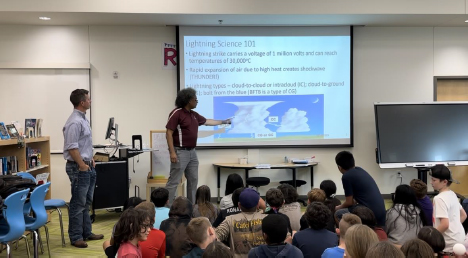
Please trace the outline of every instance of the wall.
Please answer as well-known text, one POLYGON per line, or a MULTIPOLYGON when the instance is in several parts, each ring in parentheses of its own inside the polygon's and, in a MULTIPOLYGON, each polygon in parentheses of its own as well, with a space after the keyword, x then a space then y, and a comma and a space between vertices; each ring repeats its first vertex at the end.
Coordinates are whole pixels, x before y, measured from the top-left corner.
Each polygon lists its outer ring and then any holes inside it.
MULTIPOLYGON (((408 28, 385 28, 360 27, 355 29, 354 42, 354 114, 355 148, 348 148, 355 154, 357 165, 362 166, 372 174, 383 193, 391 193, 399 183, 395 170, 380 170, 375 162, 374 153, 376 142, 373 109, 373 101, 431 101, 433 97, 433 76, 454 75, 464 75, 468 73, 465 68, 468 61, 468 46, 461 43, 468 38, 468 28, 432 28, 428 27, 408 28)), ((142 134, 145 142, 149 142, 149 130, 154 129, 163 129, 169 112, 172 108, 176 93, 176 71, 161 69, 161 44, 175 42, 175 29, 170 27, 160 27, 90 26, 89 33, 93 114, 93 134, 96 143, 104 143, 104 135, 109 117, 113 116, 120 125, 120 139, 125 143, 130 143, 132 134, 142 134), (120 79, 113 79, 112 71, 119 71, 120 79)), ((238 157, 249 155, 262 163, 275 163, 283 161, 285 154, 291 157, 304 157, 315 155, 320 162, 315 171, 315 186, 325 179, 333 179, 338 184, 338 194, 343 194, 340 181, 341 175, 338 171, 333 158, 340 149, 262 149, 258 150, 234 149, 232 150, 199 150, 200 168, 199 185, 206 184, 212 189, 212 194, 216 194, 216 172, 211 163, 222 162, 236 162, 238 157)), ((64 172, 64 163, 59 155, 53 155, 52 162, 55 185, 64 186, 53 188, 52 197, 68 199, 70 195, 69 184, 64 172)), ((133 185, 139 185, 144 193, 146 175, 150 168, 149 154, 145 153, 139 156, 139 163, 135 157, 135 173, 131 172, 132 184, 130 195, 133 196, 133 185)), ((250 176, 269 176, 272 181, 269 187, 275 187, 282 178, 290 178, 290 172, 282 170, 276 171, 251 171, 250 176)), ((416 170, 406 168, 403 172, 403 182, 407 183, 416 176, 416 170)), ((243 175, 243 171, 232 170, 222 173, 222 193, 227 175, 232 172, 237 172, 243 175)), ((298 179, 309 181, 309 175, 307 171, 298 173, 298 179)), ((300 194, 306 194, 307 189, 301 186, 300 194)), ((263 195, 268 187, 259 189, 263 195)), ((130 160, 130 171, 134 170, 130 160)), ((0 39, 0 44, 7 39, 0 39)))

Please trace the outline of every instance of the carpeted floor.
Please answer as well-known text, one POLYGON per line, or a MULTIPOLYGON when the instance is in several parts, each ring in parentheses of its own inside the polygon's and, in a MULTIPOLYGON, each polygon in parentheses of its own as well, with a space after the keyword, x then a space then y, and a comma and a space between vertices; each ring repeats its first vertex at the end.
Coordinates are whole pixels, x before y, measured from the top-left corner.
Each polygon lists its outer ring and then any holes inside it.
MULTIPOLYGON (((91 241, 87 241, 89 247, 85 248, 78 248, 71 246, 67 231, 68 229, 68 216, 67 209, 62 209, 65 235, 66 247, 62 247, 59 219, 57 211, 51 214, 51 220, 48 224, 50 238, 49 240, 51 253, 51 257, 75 258, 76 257, 84 258, 93 257, 106 257, 102 248, 103 241, 109 239, 114 225, 117 221, 121 213, 109 212, 102 210, 96 211, 96 216, 95 221, 93 224, 93 233, 98 234, 104 234, 104 240, 91 241)), ((10 245, 13 257, 27 257, 26 248, 24 240, 20 240, 18 250, 14 250, 14 244, 10 245)), ((43 257, 48 257, 47 247, 45 241, 45 232, 43 227, 40 231, 41 236, 44 243, 44 254, 39 255, 43 257)), ((28 240, 31 251, 31 258, 33 253, 32 240, 28 236, 28 240)), ((6 256, 6 250, 3 250, 1 257, 6 256)))

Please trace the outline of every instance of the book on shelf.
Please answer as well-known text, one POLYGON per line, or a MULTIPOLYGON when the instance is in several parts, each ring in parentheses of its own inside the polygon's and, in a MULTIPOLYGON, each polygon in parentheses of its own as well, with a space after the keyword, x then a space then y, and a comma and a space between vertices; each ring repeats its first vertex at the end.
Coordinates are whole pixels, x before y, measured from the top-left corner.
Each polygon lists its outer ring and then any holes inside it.
POLYGON ((11 121, 11 125, 12 123, 15 127, 20 137, 21 136, 24 134, 24 130, 20 123, 17 121, 11 121))
POLYGON ((26 136, 27 138, 31 138, 36 137, 36 131, 35 133, 37 119, 33 118, 29 118, 31 119, 25 119, 25 130, 26 136))
POLYGON ((16 156, 8 156, 4 157, 0 157, 0 174, 5 175, 7 175, 18 172, 18 161, 16 156))
POLYGON ((27 165, 27 169, 31 169, 42 165, 41 158, 41 150, 39 149, 33 149, 29 147, 26 147, 26 152, 27 156, 26 159, 27 165))
POLYGON ((7 130, 10 136, 10 138, 15 139, 19 136, 19 134, 17 130, 13 124, 10 124, 6 125, 7 130))
POLYGON ((42 129, 43 119, 37 119, 36 124, 35 133, 35 137, 42 137, 42 129))
POLYGON ((18 172, 18 161, 16 156, 7 156, 5 157, 0 157, 0 163, 1 163, 0 167, 0 171, 2 175, 7 175, 18 172))
POLYGON ((3 140, 10 139, 10 136, 6 127, 4 123, 2 122, 0 122, 0 138, 3 140))

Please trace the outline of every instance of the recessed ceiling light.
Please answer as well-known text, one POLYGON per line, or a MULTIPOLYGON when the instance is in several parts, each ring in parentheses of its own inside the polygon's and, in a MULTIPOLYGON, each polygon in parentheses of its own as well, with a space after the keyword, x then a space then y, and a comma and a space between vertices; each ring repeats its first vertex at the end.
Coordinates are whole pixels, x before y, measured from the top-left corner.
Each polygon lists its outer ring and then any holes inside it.
POLYGON ((52 19, 49 17, 39 17, 40 20, 44 20, 47 21, 52 19))
POLYGON ((465 23, 468 23, 468 20, 465 20, 465 23))

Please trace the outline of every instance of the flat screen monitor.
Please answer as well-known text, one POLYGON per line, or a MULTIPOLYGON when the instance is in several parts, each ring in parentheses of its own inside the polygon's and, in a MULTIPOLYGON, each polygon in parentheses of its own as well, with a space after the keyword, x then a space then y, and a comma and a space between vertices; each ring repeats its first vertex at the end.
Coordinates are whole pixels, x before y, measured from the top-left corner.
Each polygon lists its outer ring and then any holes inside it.
POLYGON ((110 138, 112 134, 112 130, 114 130, 114 117, 112 117, 110 118, 109 119, 108 125, 107 129, 105 139, 109 139, 110 138))
POLYGON ((422 167, 431 167, 437 164, 444 164, 448 166, 464 165, 468 165, 468 102, 432 102, 428 103, 374 103, 375 118, 377 142, 377 162, 381 168, 422 167))

